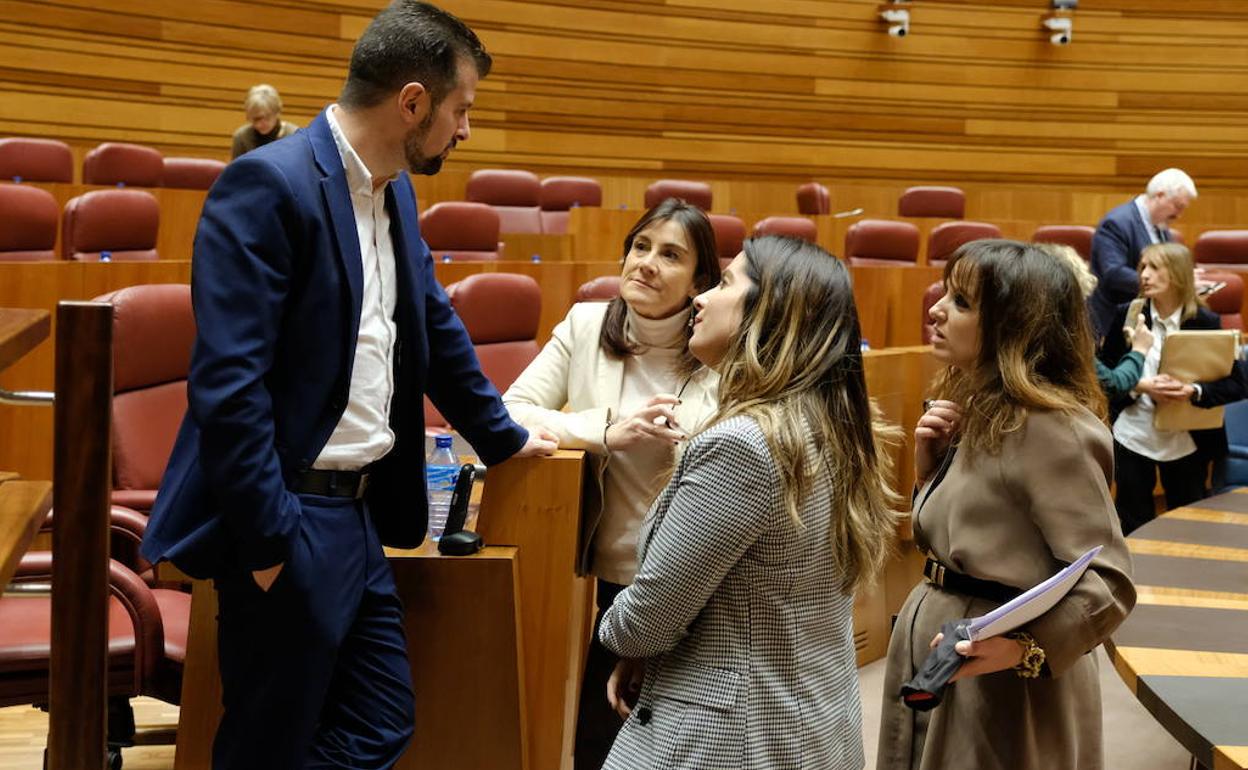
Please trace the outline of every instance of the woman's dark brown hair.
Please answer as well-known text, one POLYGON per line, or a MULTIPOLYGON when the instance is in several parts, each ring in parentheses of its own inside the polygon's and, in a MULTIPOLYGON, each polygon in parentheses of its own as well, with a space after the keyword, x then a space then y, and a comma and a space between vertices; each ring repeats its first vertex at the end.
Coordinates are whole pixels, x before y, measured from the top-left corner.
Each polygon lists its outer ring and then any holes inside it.
POLYGON ((935 396, 963 404, 962 445, 974 450, 998 451, 1005 435, 1021 428, 1030 410, 1055 410, 1069 413, 1084 407, 1104 418, 1107 406, 1092 363, 1093 337, 1080 286, 1073 272, 1056 258, 1033 245, 1007 240, 977 240, 960 248, 945 266, 944 284, 979 311, 980 348, 974 369, 946 368, 932 385, 935 396))
MULTIPOLYGON (((677 198, 668 198, 646 212, 632 228, 625 238, 623 256, 631 251, 635 239, 641 231, 655 224, 674 221, 682 227, 693 249, 696 261, 693 282, 699 294, 720 283, 720 268, 713 229, 709 219, 701 209, 677 198)), ((622 297, 616 296, 609 304, 600 335, 600 346, 607 355, 620 359, 643 352, 628 340, 625 326, 627 307, 622 297)), ((687 339, 692 330, 686 330, 686 343, 677 363, 677 374, 688 377, 702 365, 688 350, 687 339)))

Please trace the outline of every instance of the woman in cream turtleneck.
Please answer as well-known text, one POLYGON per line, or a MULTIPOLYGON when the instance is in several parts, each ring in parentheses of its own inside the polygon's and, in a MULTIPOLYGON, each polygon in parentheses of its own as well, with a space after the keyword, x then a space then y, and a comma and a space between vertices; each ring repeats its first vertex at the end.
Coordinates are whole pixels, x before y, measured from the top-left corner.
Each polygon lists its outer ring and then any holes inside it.
MULTIPOLYGON (((716 409, 718 376, 698 362, 688 350, 691 299, 719 283, 720 274, 713 229, 704 212, 680 199, 669 198, 643 215, 625 239, 620 295, 609 303, 593 302, 574 305, 541 352, 502 397, 513 418, 525 426, 547 428, 559 438, 560 447, 586 450, 598 483, 585 492, 580 570, 597 578, 598 620, 636 573, 637 532, 648 508, 666 480, 684 440, 701 426, 716 409)), ((597 621, 587 660, 577 724, 575 770, 597 770, 604 761, 622 721, 607 703, 606 684, 617 659, 597 641, 597 621)))

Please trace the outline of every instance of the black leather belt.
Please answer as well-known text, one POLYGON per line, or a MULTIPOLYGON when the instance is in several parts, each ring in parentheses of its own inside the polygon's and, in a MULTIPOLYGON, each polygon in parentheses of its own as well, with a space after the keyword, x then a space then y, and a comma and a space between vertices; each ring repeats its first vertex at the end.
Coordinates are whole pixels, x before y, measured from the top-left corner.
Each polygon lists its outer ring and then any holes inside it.
POLYGON ((292 491, 296 493, 317 495, 322 496, 361 499, 364 495, 371 477, 367 467, 361 471, 311 469, 301 472, 294 480, 291 486, 292 491))
POLYGON ((993 581, 979 579, 953 571, 938 561, 929 557, 925 560, 924 577, 930 582, 947 590, 1004 604, 1022 594, 1023 590, 993 581))

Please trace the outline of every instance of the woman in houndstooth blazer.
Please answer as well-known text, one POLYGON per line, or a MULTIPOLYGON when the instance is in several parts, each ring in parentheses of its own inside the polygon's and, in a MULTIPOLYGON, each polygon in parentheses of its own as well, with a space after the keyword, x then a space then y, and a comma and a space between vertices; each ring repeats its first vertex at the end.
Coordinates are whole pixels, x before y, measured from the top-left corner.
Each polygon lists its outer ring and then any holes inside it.
POLYGON ((890 432, 875 417, 865 389, 857 318, 847 268, 817 246, 791 238, 753 238, 725 271, 719 286, 695 298, 694 333, 688 346, 699 359, 721 372, 719 407, 708 428, 693 438, 643 524, 638 545, 639 572, 602 618, 601 642, 623 658, 608 686, 608 697, 627 719, 604 766, 610 770, 755 768, 861 768, 864 762, 852 627, 852 587, 872 576, 886 557, 897 517, 887 481, 888 463, 879 431, 890 432))

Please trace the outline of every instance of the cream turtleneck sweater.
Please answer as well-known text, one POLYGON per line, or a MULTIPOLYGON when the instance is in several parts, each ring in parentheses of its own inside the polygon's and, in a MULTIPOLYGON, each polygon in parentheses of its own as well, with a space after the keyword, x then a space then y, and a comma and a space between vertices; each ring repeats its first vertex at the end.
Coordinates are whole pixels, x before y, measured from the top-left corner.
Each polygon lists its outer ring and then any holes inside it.
MULTIPOLYGON (((611 453, 604 481, 602 518, 594 536, 592 571, 597 577, 618 584, 631 584, 637 570, 636 553, 638 531, 650 505, 659 492, 674 457, 674 446, 657 452, 653 443, 611 453)), ((689 314, 688 309, 666 319, 654 320, 639 316, 629 308, 626 327, 630 340, 644 346, 644 352, 628 357, 624 363, 624 375, 618 407, 612 411, 617 421, 632 415, 657 394, 677 394, 682 380, 675 369, 684 345, 689 314)))

